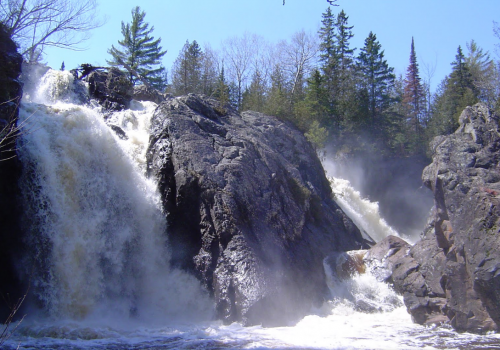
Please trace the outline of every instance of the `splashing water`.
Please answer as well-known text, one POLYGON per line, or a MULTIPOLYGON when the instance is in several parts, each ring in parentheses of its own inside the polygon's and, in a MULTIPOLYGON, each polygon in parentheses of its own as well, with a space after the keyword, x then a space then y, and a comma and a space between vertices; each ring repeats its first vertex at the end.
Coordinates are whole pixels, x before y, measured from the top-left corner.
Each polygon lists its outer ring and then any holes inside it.
POLYGON ((28 245, 37 259, 26 266, 35 264, 37 273, 33 283, 39 303, 54 317, 67 317, 75 319, 102 318, 157 320, 163 323, 171 319, 210 317, 211 304, 194 277, 170 268, 165 219, 161 209, 160 200, 153 183, 145 178, 140 165, 145 163, 146 138, 142 137, 154 109, 150 104, 138 105, 142 111, 136 115, 130 110, 137 123, 127 123, 128 141, 120 140, 105 123, 102 114, 92 108, 56 101, 59 96, 71 97, 63 91, 73 82, 70 73, 49 71, 43 78, 39 96, 53 96, 50 106, 25 102, 20 112, 20 122, 32 123, 29 116, 36 115, 36 132, 24 134, 21 141, 22 153, 19 157, 26 166, 21 184, 28 208, 25 221, 30 223, 28 245))
MULTIPOLYGON (((168 266, 168 242, 165 236, 165 222, 155 185, 144 177, 144 157, 148 139, 149 120, 156 105, 149 103, 134 103, 131 110, 111 114, 106 123, 98 109, 71 104, 75 97, 50 84, 61 84, 73 89, 67 72, 50 72, 44 79, 45 91, 53 92, 40 94, 36 102, 41 102, 41 96, 64 96, 65 104, 52 97, 42 105, 24 100, 20 118, 34 125, 29 129, 34 131, 23 135, 20 157, 24 165, 22 184, 26 201, 30 204, 26 217, 32 233, 28 243, 32 256, 38 256, 32 289, 37 295, 37 303, 53 317, 48 319, 33 312, 23 322, 19 331, 3 345, 8 349, 268 349, 494 349, 500 341, 500 335, 481 336, 457 333, 448 328, 426 328, 412 323, 404 307, 398 306, 399 299, 389 287, 367 274, 343 281, 330 280, 332 299, 292 327, 244 327, 236 323, 227 326, 215 321, 209 321, 212 305, 194 278, 168 266), (375 312, 362 312, 361 306, 372 305, 375 312), (111 130, 113 126, 121 128, 118 134, 111 130)), ((363 228, 371 236, 378 239, 390 232, 385 228, 371 230, 363 228)), ((364 202, 359 196, 347 196, 336 193, 337 200, 364 202)), ((370 219, 371 225, 381 224, 379 219, 370 219)))
POLYGON ((330 177, 329 180, 337 203, 342 209, 353 221, 362 232, 366 238, 370 238, 376 242, 380 241, 384 238, 390 235, 400 236, 397 232, 387 224, 385 220, 380 215, 378 203, 362 198, 361 194, 353 188, 348 180, 338 178, 330 177))

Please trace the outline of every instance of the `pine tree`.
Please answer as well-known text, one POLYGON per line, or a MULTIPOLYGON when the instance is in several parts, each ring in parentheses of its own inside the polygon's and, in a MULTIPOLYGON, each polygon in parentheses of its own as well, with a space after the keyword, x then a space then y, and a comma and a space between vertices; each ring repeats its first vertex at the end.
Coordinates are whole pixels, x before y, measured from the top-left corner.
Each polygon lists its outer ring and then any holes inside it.
POLYGON ((113 44, 108 52, 113 58, 106 62, 112 66, 123 67, 128 71, 130 82, 135 85, 142 83, 148 84, 154 87, 160 87, 165 85, 163 78, 164 68, 161 64, 161 60, 167 51, 162 51, 161 42, 161 37, 155 40, 151 35, 155 27, 149 28, 149 24, 144 21, 145 13, 137 5, 132 11, 132 22, 125 24, 122 20, 121 29, 123 39, 117 42, 121 46, 121 50, 117 49, 113 44))
POLYGON ((416 151, 420 150, 423 151, 422 128, 423 117, 425 106, 425 92, 420 78, 417 60, 414 45, 414 41, 412 37, 410 56, 410 61, 404 82, 403 100, 402 101, 405 112, 411 126, 413 132, 409 135, 413 140, 413 149, 416 151))

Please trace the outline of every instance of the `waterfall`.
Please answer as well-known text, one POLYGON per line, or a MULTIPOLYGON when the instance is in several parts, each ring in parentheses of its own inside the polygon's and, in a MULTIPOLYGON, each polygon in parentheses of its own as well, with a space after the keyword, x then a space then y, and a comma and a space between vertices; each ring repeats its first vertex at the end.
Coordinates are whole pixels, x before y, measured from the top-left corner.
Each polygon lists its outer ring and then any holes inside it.
MULTIPOLYGON (((19 144, 19 156, 23 164, 21 184, 26 206, 24 221, 28 232, 26 240, 28 256, 23 263, 27 280, 31 277, 32 308, 16 333, 2 345, 6 349, 118 349, 284 349, 400 349, 497 348, 500 335, 492 334, 485 336, 457 333, 446 327, 423 327, 412 323, 404 307, 391 289, 367 273, 342 281, 332 279, 328 281, 332 291, 332 299, 293 326, 269 328, 259 326, 244 327, 239 324, 223 325, 217 321, 209 321, 213 306, 195 278, 168 265, 170 256, 165 218, 155 184, 144 176, 149 121, 157 105, 146 102, 132 102, 131 109, 104 116, 99 107, 79 102, 88 100, 85 84, 77 81, 67 72, 48 71, 37 90, 26 95, 21 107, 19 124, 26 126, 19 144), (34 308, 44 310, 44 315, 34 312, 34 308)), ((366 235, 378 240, 394 232, 381 220, 376 204, 368 202, 344 180, 332 179, 332 185, 336 200, 366 235)), ((326 275, 334 276, 329 266, 325 264, 326 275)))
POLYGON ((329 180, 331 185, 335 200, 346 214, 349 216, 360 230, 366 239, 377 242, 390 235, 400 236, 392 227, 390 227, 387 223, 380 215, 378 203, 369 201, 361 196, 360 192, 354 189, 351 185, 349 181, 341 178, 330 177, 329 180))
POLYGON ((24 264, 35 268, 32 284, 37 303, 52 316, 72 319, 101 318, 157 320, 161 322, 195 316, 203 318, 210 317, 211 303, 195 278, 169 266, 169 253, 165 218, 155 184, 144 176, 149 121, 156 106, 152 103, 134 103, 134 109, 115 113, 108 118, 108 124, 121 127, 126 136, 121 139, 106 123, 100 109, 72 103, 81 99, 85 86, 80 82, 74 82, 71 73, 50 70, 44 76, 34 98, 23 102, 20 112, 20 123, 28 124, 30 132, 23 133, 19 146, 24 169, 21 184, 27 209, 24 220, 30 233, 26 242, 32 258, 24 264))

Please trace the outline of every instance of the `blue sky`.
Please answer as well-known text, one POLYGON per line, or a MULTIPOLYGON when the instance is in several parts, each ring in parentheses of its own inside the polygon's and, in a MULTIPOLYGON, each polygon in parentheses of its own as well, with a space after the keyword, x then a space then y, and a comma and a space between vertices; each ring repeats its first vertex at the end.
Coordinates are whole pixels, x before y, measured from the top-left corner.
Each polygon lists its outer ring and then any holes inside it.
MULTIPOLYGON (((230 37, 239 36, 246 32, 260 35, 271 42, 290 39, 292 34, 303 29, 315 33, 319 28, 322 14, 329 5, 325 0, 287 0, 284 7, 281 0, 149 0, 136 1, 128 0, 99 0, 99 13, 108 18, 105 25, 93 31, 90 40, 84 44, 89 49, 77 52, 59 49, 47 50, 45 59, 52 68, 59 68, 63 60, 68 70, 82 63, 104 66, 109 58, 107 50, 121 38, 121 21, 129 22, 131 18, 131 9, 139 4, 146 13, 146 21, 155 27, 154 38, 162 37, 162 47, 168 51, 164 58, 164 64, 169 70, 186 40, 196 40, 202 47, 209 43, 214 50, 220 48, 222 41, 230 37)), ((390 66, 395 68, 396 73, 404 74, 408 65, 411 40, 413 35, 422 78, 427 77, 426 66, 435 69, 431 82, 433 89, 450 71, 450 65, 460 44, 466 53, 466 43, 474 39, 483 50, 490 52, 492 58, 499 59, 495 48, 500 42, 493 34, 493 21, 500 22, 500 0, 338 0, 339 6, 331 9, 337 14, 342 8, 349 17, 349 22, 353 27, 354 37, 351 41, 351 47, 361 48, 370 31, 376 34, 390 66)))

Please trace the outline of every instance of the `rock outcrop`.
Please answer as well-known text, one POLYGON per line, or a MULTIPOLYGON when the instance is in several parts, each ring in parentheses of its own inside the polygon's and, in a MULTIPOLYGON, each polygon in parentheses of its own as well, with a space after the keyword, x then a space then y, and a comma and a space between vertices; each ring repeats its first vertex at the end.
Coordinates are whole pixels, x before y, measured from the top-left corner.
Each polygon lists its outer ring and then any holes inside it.
POLYGON ((94 70, 83 79, 89 83, 89 93, 91 97, 96 99, 105 109, 112 111, 116 111, 129 108, 134 90, 132 84, 125 73, 116 68, 111 68, 106 71, 100 70, 94 70))
POLYGON ((151 87, 144 85, 137 85, 139 86, 134 86, 133 91, 132 99, 139 101, 150 101, 159 104, 166 100, 168 98, 173 98, 173 96, 169 94, 162 94, 157 90, 151 87))
POLYGON ((13 255, 17 254, 20 246, 20 235, 19 219, 21 210, 18 202, 19 188, 17 183, 20 175, 21 167, 20 163, 16 157, 16 140, 18 133, 16 126, 18 114, 18 105, 22 96, 22 85, 18 79, 21 72, 22 58, 18 52, 15 44, 9 37, 0 23, 0 267, 0 296, 0 324, 5 321, 10 312, 10 308, 15 304, 25 291, 18 280, 13 261, 13 255))
POLYGON ((148 172, 157 179, 169 225, 169 235, 174 264, 194 271, 215 299, 217 316, 226 322, 240 321, 246 324, 276 325, 296 319, 308 312, 313 304, 319 304, 326 298, 328 291, 323 268, 323 258, 335 251, 345 251, 366 247, 360 233, 332 199, 331 191, 320 162, 312 148, 300 132, 273 117, 254 112, 237 113, 213 100, 195 94, 168 100, 159 106, 152 120, 152 134, 148 151, 148 172))
POLYGON ((437 137, 432 143, 433 161, 423 172, 424 183, 434 194, 435 203, 424 238, 412 247, 408 255, 398 261, 392 275, 396 288, 404 294, 405 303, 415 320, 420 323, 431 323, 435 321, 447 321, 458 331, 482 332, 499 329, 500 319, 500 151, 499 118, 488 110, 484 105, 479 104, 465 109, 459 118, 460 127, 453 135, 437 137))

